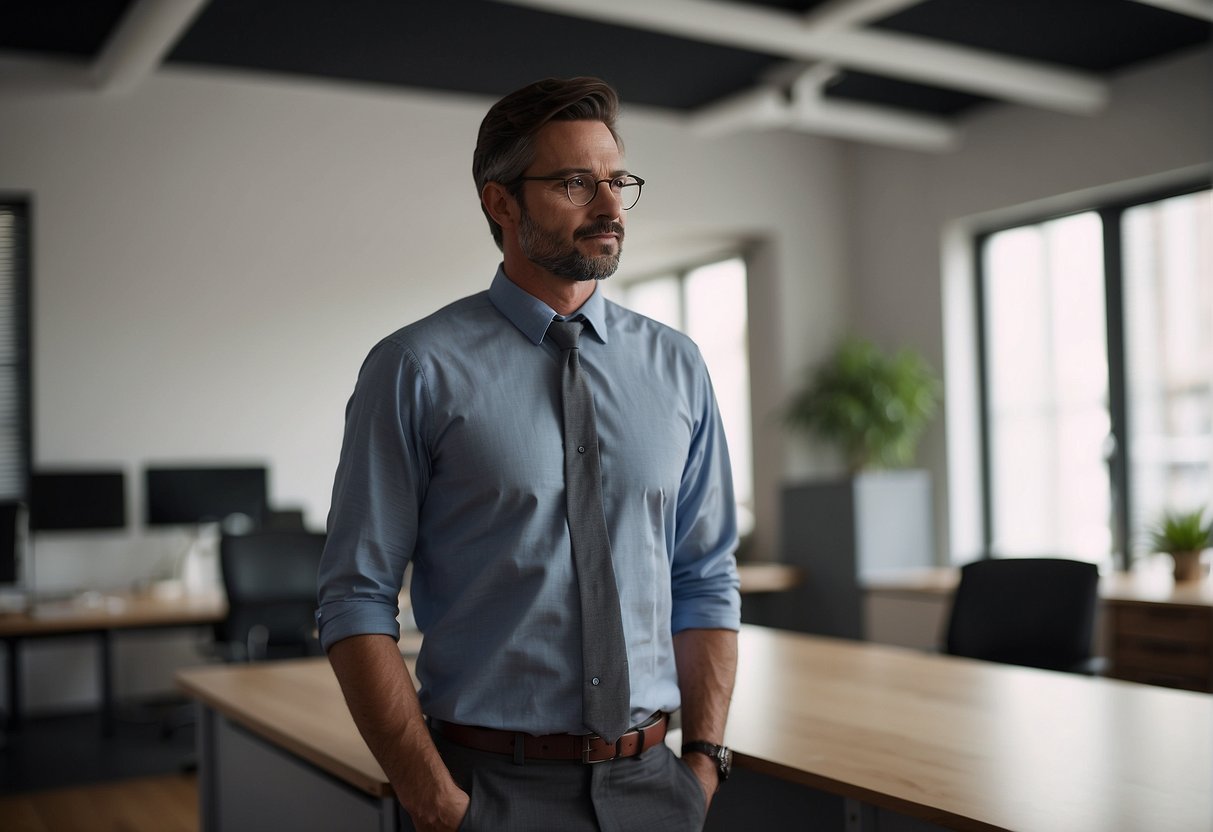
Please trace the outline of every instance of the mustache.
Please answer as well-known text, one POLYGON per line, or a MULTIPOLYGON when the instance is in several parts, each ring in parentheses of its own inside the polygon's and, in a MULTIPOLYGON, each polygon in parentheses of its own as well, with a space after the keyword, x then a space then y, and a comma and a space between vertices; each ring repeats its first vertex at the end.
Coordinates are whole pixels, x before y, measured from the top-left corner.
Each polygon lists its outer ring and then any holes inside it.
POLYGON ((624 227, 621 223, 614 221, 604 220, 577 230, 574 235, 574 239, 581 239, 586 237, 612 233, 616 234, 621 242, 624 236, 624 227))

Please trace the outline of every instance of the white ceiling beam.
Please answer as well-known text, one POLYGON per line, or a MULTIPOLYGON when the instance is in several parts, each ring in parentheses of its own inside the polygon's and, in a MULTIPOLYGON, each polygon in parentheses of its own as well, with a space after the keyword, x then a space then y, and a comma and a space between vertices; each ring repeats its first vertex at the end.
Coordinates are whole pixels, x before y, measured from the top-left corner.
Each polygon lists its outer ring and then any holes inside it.
POLYGON ((605 4, 599 0, 497 0, 502 2, 621 25, 628 25, 695 40, 774 54, 800 60, 827 60, 843 66, 898 78, 941 86, 1030 105, 1069 112, 1090 113, 1101 109, 1107 98, 1107 87, 1093 75, 908 35, 871 31, 810 30, 800 16, 781 10, 710 0, 618 0, 605 4))
POLYGON ((891 15, 907 7, 918 4, 922 0, 825 0, 827 1, 805 13, 802 19, 807 28, 815 30, 835 30, 861 26, 871 21, 891 15))
POLYGON ((208 0, 137 0, 125 15, 94 62, 91 72, 93 82, 98 89, 108 93, 120 93, 129 91, 154 72, 197 15, 206 4, 208 0))
POLYGON ((790 105, 792 117, 789 127, 840 137, 921 150, 941 152, 955 149, 959 143, 959 132, 955 126, 944 120, 877 105, 826 99, 824 89, 838 72, 838 67, 823 63, 807 69, 792 85, 790 105))
POLYGON ((1190 17, 1209 21, 1213 21, 1213 0, 1135 0, 1138 2, 1175 12, 1190 17))
POLYGON ((704 136, 716 136, 745 131, 779 129, 789 126, 791 119, 791 110, 788 96, 780 90, 772 87, 758 87, 727 97, 700 109, 689 118, 689 123, 693 130, 704 136))
POLYGON ((940 120, 910 114, 890 108, 820 98, 794 105, 788 128, 845 139, 898 147, 918 151, 945 152, 956 149, 960 142, 958 129, 940 120))
POLYGON ((886 107, 828 100, 822 96, 822 89, 837 68, 818 64, 802 74, 788 93, 770 87, 754 89, 728 98, 702 109, 690 118, 691 128, 703 135, 718 135, 751 130, 789 129, 916 150, 942 152, 954 149, 960 142, 959 132, 953 125, 941 119, 915 115, 886 107))
POLYGON ((92 92, 92 86, 89 74, 90 68, 89 64, 77 61, 29 57, 26 53, 0 52, 0 92, 7 94, 29 95, 92 92))

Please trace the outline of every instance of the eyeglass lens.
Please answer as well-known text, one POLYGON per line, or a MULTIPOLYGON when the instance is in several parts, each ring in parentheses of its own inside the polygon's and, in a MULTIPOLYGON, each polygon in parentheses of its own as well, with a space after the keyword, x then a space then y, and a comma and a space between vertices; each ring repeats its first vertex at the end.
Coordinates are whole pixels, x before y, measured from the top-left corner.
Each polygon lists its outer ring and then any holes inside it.
MULTIPOLYGON (((638 202, 641 192, 641 184, 636 177, 629 175, 609 180, 609 185, 619 200, 622 209, 626 210, 631 208, 638 202)), ((565 181, 569 200, 579 207, 587 205, 595 198, 599 184, 590 178, 577 176, 565 181)))

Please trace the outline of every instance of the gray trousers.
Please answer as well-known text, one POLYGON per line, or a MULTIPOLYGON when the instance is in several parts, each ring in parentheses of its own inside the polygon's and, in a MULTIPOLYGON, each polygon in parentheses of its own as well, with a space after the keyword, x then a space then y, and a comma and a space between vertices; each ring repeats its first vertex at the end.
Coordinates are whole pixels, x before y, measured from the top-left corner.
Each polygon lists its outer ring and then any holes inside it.
MULTIPOLYGON (((696 776, 662 743, 638 756, 594 764, 566 761, 527 760, 518 765, 511 757, 469 749, 434 734, 436 746, 457 783, 470 795, 470 806, 461 829, 471 832, 539 832, 546 829, 555 832, 638 832, 644 830, 687 832, 702 830, 705 819, 704 793, 696 776)), ((403 830, 414 828, 401 809, 403 830)))

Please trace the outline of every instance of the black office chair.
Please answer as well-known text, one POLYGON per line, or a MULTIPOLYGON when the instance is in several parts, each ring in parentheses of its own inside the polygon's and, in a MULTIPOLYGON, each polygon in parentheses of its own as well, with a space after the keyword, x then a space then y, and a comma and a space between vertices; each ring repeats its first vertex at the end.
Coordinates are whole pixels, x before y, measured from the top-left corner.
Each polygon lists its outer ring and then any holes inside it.
POLYGON ((220 562, 229 608, 226 619, 216 627, 216 642, 223 657, 230 661, 249 661, 318 655, 323 654, 316 635, 315 618, 318 567, 326 535, 299 530, 259 530, 243 534, 225 534, 220 541, 220 562))
POLYGON ((1088 674, 1097 673, 1100 664, 1092 655, 1092 641, 1097 603, 1098 568, 1092 563, 1052 558, 1012 558, 975 561, 962 567, 948 622, 944 653, 1009 664, 1088 674))

